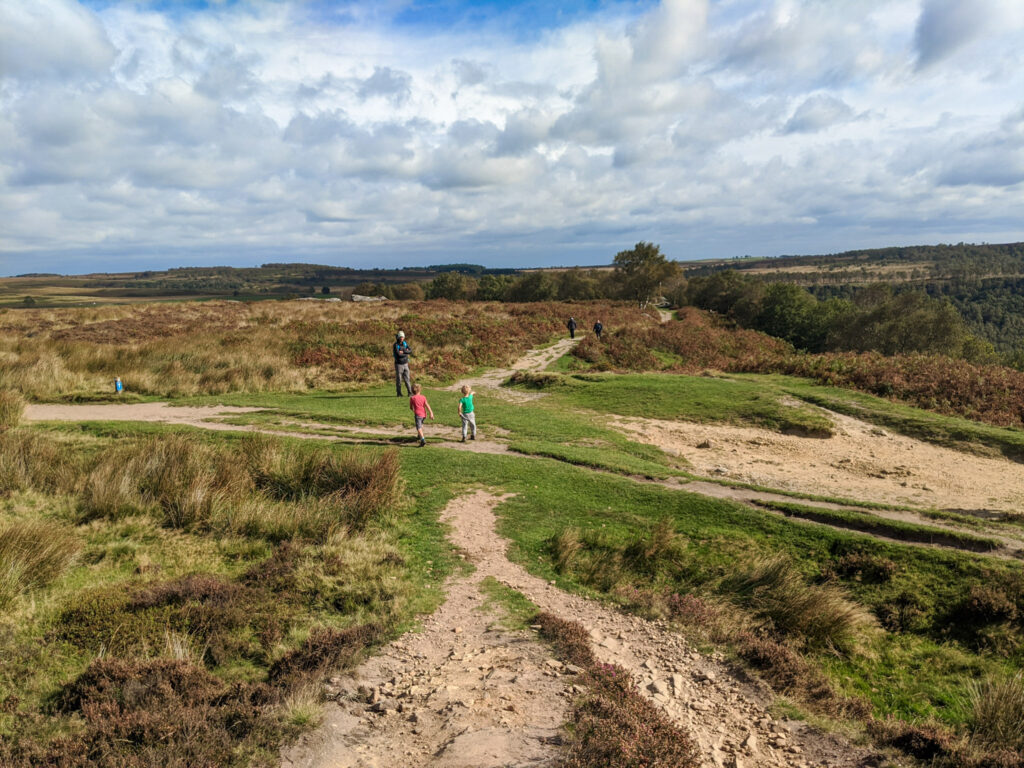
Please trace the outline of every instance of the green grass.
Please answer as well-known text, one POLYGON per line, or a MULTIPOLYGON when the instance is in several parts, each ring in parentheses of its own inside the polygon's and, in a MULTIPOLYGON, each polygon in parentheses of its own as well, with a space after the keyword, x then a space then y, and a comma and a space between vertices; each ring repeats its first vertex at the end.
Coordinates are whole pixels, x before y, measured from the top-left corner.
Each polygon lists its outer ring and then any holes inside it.
POLYGON ((603 413, 661 419, 676 419, 699 422, 716 422, 759 426, 780 432, 826 437, 832 433, 830 422, 819 411, 800 405, 787 405, 781 402, 782 392, 752 382, 729 378, 657 374, 618 375, 614 374, 578 374, 567 376, 548 374, 535 379, 537 387, 550 393, 550 398, 566 407, 585 408, 603 413))
POLYGON ((535 604, 518 591, 500 582, 491 576, 486 576, 480 584, 480 591, 487 597, 482 609, 500 612, 502 616, 501 625, 505 628, 511 630, 524 630, 531 624, 539 609, 535 604))
POLYGON ((545 457, 580 466, 655 479, 662 479, 670 477, 689 477, 686 473, 669 469, 660 464, 631 455, 607 450, 608 448, 559 444, 540 441, 521 440, 510 443, 509 449, 515 452, 533 456, 545 457))
POLYGON ((900 540, 960 548, 974 552, 989 552, 1002 546, 998 540, 965 532, 884 518, 873 515, 846 510, 839 510, 781 502, 759 502, 764 507, 780 511, 787 516, 810 520, 852 530, 876 534, 900 540))
POLYGON ((634 482, 551 461, 437 451, 429 457, 412 451, 402 466, 413 484, 456 473, 462 482, 495 485, 518 494, 498 507, 500 532, 512 540, 511 556, 541 578, 556 579, 561 587, 610 599, 572 573, 557 573, 550 542, 568 526, 595 533, 610 546, 626 547, 640 535, 647 535, 665 519, 686 543, 683 567, 633 575, 635 585, 691 591, 736 571, 737 566, 761 555, 784 554, 812 582, 847 552, 897 564, 890 580, 878 583, 852 576, 839 579, 855 601, 879 614, 908 594, 913 596, 913 625, 900 632, 879 632, 876 649, 835 661, 828 653, 816 657, 845 691, 866 694, 877 714, 916 717, 924 712, 953 724, 963 724, 963 711, 945 706, 962 688, 962 674, 999 674, 1022 662, 1018 650, 1009 658, 976 650, 981 638, 949 633, 949 612, 965 600, 967 587, 1020 573, 1018 566, 967 553, 914 547, 852 532, 802 524, 738 504, 634 482), (939 647, 957 664, 923 665, 915 675, 904 675, 899 694, 871 682, 877 664, 881 673, 892 675, 903 659, 925 658, 939 647), (877 662, 871 656, 884 650, 886 655, 877 662))

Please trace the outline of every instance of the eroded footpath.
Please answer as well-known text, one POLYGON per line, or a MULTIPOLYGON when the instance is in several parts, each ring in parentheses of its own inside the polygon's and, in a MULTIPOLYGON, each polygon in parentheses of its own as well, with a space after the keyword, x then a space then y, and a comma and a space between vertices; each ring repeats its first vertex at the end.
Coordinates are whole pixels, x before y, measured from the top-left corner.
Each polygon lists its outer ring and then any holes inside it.
POLYGON ((451 538, 476 568, 474 574, 455 578, 448 584, 448 598, 443 607, 425 620, 422 632, 407 634, 356 669, 351 677, 333 678, 328 693, 333 697, 323 726, 298 746, 283 754, 283 765, 307 768, 351 768, 367 766, 521 766, 556 765, 564 749, 562 723, 567 719, 572 698, 583 693, 573 668, 564 666, 529 633, 505 631, 495 626, 495 616, 484 611, 480 583, 488 576, 522 593, 542 609, 587 628, 598 660, 622 666, 632 674, 642 692, 696 739, 704 766, 855 766, 863 764, 868 752, 798 721, 775 718, 769 711, 773 697, 769 689, 734 673, 720 658, 701 654, 662 624, 622 614, 599 603, 564 592, 507 560, 507 542, 496 534, 494 508, 504 497, 481 491, 451 501, 442 517, 451 527, 451 538))

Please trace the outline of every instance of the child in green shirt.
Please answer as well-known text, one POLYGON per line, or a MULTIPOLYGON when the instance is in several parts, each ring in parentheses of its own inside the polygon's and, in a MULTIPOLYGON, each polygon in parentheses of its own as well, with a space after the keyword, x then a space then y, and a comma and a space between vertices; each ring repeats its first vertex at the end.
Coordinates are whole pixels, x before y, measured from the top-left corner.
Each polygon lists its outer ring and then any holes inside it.
POLYGON ((473 399, 474 394, 468 385, 462 385, 461 390, 462 396, 459 400, 459 414, 461 419, 462 429, 462 442, 465 442, 467 438, 467 432, 471 432, 470 439, 475 441, 476 435, 476 430, 475 411, 473 399))

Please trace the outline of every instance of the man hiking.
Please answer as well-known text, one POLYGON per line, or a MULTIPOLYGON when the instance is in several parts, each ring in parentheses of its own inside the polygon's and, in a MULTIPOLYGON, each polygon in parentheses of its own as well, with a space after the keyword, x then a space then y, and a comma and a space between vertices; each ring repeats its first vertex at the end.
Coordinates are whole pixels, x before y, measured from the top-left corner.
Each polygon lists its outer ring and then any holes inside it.
POLYGON ((600 340, 603 329, 603 325, 599 319, 593 326, 593 330, 598 340, 600 340))
POLYGON ((395 373, 396 395, 402 398, 402 382, 405 381, 406 391, 408 396, 412 396, 412 388, 409 364, 409 356, 413 353, 405 340, 405 335, 403 331, 399 331, 392 349, 395 368, 395 373))
POLYGON ((575 329, 576 331, 577 325, 574 317, 570 317, 570 318, 567 324, 570 334, 570 338, 574 340, 575 329))

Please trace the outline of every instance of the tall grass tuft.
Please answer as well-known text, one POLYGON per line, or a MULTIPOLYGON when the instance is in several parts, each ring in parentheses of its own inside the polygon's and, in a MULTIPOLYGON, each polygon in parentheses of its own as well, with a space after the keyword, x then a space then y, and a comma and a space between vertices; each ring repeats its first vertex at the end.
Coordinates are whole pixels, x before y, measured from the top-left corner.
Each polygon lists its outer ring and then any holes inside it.
POLYGON ((861 629, 869 623, 869 616, 863 608, 850 600, 841 589, 832 585, 816 585, 808 583, 787 557, 779 556, 767 559, 760 559, 722 582, 722 591, 732 599, 762 617, 769 619, 778 631, 801 640, 807 646, 813 648, 829 648, 846 652, 852 648, 861 629))
POLYGON ((60 492, 73 490, 78 481, 80 462, 78 456, 71 451, 68 445, 46 436, 18 430, 0 434, 0 494, 30 489, 48 492, 60 492))
POLYGON ((988 678, 981 681, 972 681, 967 689, 972 711, 971 722, 974 738, 988 746, 1024 753, 1024 671, 1013 676, 1000 679, 988 678))
POLYGON ((397 452, 393 449, 374 454, 351 451, 342 452, 322 447, 313 450, 284 447, 280 442, 261 437, 247 439, 242 448, 249 471, 256 486, 273 499, 298 502, 306 505, 313 516, 334 519, 339 526, 352 530, 362 530, 374 519, 380 517, 397 504, 402 490, 397 452))
POLYGON ((24 400, 18 392, 7 389, 0 389, 0 433, 4 432, 15 427, 19 424, 24 408, 24 400))
POLYGON ((17 521, 0 526, 0 607, 4 607, 21 594, 50 584, 66 572, 75 561, 80 550, 80 543, 74 533, 63 527, 39 521, 17 521))

